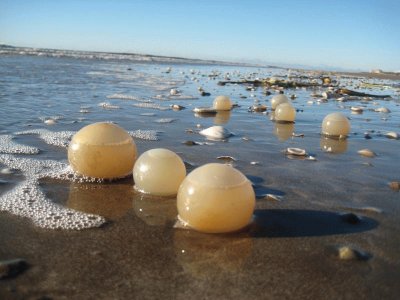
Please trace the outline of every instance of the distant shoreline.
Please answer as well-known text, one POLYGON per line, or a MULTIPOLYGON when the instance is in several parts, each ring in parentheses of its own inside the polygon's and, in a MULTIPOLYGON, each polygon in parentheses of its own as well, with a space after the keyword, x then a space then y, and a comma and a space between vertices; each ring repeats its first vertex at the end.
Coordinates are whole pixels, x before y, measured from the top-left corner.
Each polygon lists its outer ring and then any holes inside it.
POLYGON ((344 76, 361 77, 369 79, 400 80, 400 73, 388 72, 375 73, 362 71, 361 72, 341 71, 315 70, 303 68, 297 68, 283 67, 272 65, 263 65, 247 63, 233 62, 213 60, 209 60, 189 58, 164 56, 148 54, 143 54, 120 52, 85 51, 83 50, 68 50, 45 48, 24 47, 0 44, 0 55, 27 55, 36 56, 59 57, 63 57, 87 59, 121 60, 125 60, 138 63, 149 63, 154 62, 162 64, 182 64, 205 65, 236 66, 241 67, 264 68, 287 69, 291 69, 306 72, 312 72, 326 74, 330 74, 336 76, 344 76))

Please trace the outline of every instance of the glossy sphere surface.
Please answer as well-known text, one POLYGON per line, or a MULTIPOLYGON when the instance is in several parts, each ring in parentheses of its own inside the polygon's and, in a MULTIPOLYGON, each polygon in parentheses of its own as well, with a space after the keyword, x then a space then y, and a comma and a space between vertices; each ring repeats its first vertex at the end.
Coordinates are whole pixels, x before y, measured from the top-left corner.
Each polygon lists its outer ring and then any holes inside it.
POLYGON ((332 113, 326 116, 323 121, 322 124, 322 134, 329 136, 337 137, 342 136, 344 137, 348 135, 350 131, 350 122, 347 118, 346 116, 339 112, 335 112, 337 113, 332 113))
POLYGON ((231 110, 232 108, 232 103, 229 97, 227 96, 217 96, 214 101, 213 104, 213 108, 217 110, 231 110))
POLYGON ((270 103, 271 101, 271 109, 274 110, 276 109, 279 104, 286 103, 290 103, 290 102, 286 95, 282 94, 279 94, 272 97, 270 103))
POLYGON ((239 171, 230 166, 222 164, 212 163, 202 166, 192 171, 185 179, 182 183, 178 191, 177 202, 178 212, 181 219, 194 229, 198 231, 210 233, 219 233, 235 231, 240 229, 249 224, 255 207, 255 195, 250 181, 239 171))
POLYGON ((133 171, 133 176, 136 189, 144 193, 160 196, 176 195, 179 187, 186 175, 186 168, 181 158, 175 153, 167 149, 158 148, 156 149, 152 149, 147 151, 140 156, 136 162, 133 171))
POLYGON ((275 120, 279 122, 295 122, 296 112, 293 106, 289 103, 281 103, 276 107, 275 114, 275 120))
POLYGON ((74 171, 82 175, 92 177, 108 179, 119 178, 124 177, 131 174, 132 170, 137 154, 136 146, 132 138, 127 131, 116 125, 111 123, 94 123, 83 128, 74 135, 68 149, 68 156, 69 162, 74 171))

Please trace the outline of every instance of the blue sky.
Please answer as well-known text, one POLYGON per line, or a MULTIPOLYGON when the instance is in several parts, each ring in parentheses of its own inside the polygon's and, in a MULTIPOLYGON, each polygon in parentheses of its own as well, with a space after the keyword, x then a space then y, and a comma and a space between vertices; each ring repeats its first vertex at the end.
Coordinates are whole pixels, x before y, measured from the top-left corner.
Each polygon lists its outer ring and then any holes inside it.
POLYGON ((369 70, 375 68, 396 71, 400 71, 400 1, 395 0, 335 1, 277 0, 273 1, 197 0, 166 1, 154 0, 129 1, 125 0, 83 0, 79 1, 47 0, 0 0, 0 43, 22 46, 102 51, 125 52, 235 61, 260 62, 281 65, 297 64, 320 67, 329 66, 351 69, 369 70))

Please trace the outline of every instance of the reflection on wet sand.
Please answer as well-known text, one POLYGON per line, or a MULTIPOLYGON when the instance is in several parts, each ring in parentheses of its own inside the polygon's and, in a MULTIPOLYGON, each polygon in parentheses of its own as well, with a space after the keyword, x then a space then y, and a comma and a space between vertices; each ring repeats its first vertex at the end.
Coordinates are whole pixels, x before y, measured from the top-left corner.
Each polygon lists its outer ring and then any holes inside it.
POLYGON ((198 278, 205 278, 213 274, 219 274, 223 273, 234 274, 241 269, 252 252, 253 240, 244 233, 229 235, 215 235, 205 234, 190 230, 175 230, 173 238, 177 262, 182 266, 185 271, 198 278))
POLYGON ((125 183, 109 183, 93 184, 71 183, 69 191, 69 195, 66 206, 73 209, 87 213, 97 214, 111 220, 115 220, 120 218, 126 214, 128 210, 132 207, 130 198, 131 199, 134 192, 132 185, 125 183))
POLYGON ((177 216, 176 197, 159 197, 143 194, 136 193, 133 197, 133 207, 135 212, 137 216, 147 224, 153 226, 163 226, 170 223, 172 228, 177 216))
POLYGON ((343 153, 347 151, 348 143, 347 139, 336 139, 325 137, 322 136, 320 140, 320 146, 321 150, 325 152, 338 154, 343 153))
POLYGON ((285 141, 293 136, 294 128, 294 124, 292 123, 275 123, 274 126, 274 135, 278 137, 279 141, 285 141))
POLYGON ((231 115, 231 111, 220 111, 214 116, 214 120, 213 121, 215 125, 222 125, 228 123, 230 119, 231 115))

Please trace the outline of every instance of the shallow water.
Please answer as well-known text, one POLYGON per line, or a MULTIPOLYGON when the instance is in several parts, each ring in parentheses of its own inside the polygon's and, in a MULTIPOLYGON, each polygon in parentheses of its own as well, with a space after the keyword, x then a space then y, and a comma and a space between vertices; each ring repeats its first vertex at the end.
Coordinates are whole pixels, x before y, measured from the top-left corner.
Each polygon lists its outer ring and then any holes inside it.
MULTIPOLYGON (((102 216, 112 229, 101 228, 96 230, 115 230, 130 223, 147 225, 135 234, 142 239, 166 232, 171 243, 168 249, 176 254, 172 268, 180 264, 184 272, 198 279, 220 270, 228 280, 242 269, 244 276, 259 275, 259 271, 246 267, 262 263, 256 259, 263 251, 277 251, 275 257, 269 257, 272 267, 285 257, 285 241, 298 252, 290 254, 296 271, 303 266, 294 260, 298 254, 307 266, 312 260, 327 263, 325 249, 342 243, 353 245, 371 254, 373 259, 364 263, 377 272, 358 269, 356 274, 370 274, 369 280, 374 280, 391 265, 399 266, 399 193, 390 189, 388 183, 400 180, 398 163, 400 140, 387 139, 384 134, 390 131, 400 132, 400 118, 399 93, 394 89, 356 89, 363 92, 393 95, 391 100, 382 100, 338 102, 334 100, 319 103, 310 94, 322 92, 326 89, 288 89, 285 93, 298 95, 293 104, 298 111, 295 125, 279 124, 270 121, 269 114, 247 112, 255 99, 268 106, 271 96, 265 96, 261 87, 250 92, 240 85, 216 85, 228 72, 232 80, 244 77, 287 76, 287 70, 277 69, 173 64, 141 63, 87 59, 2 55, 0 59, 0 169, 12 168, 11 174, 0 173, 0 201, 4 201, 6 193, 18 198, 18 184, 31 183, 40 195, 36 201, 50 201, 48 205, 55 205, 60 211, 81 212, 86 216, 102 216), (206 163, 219 161, 217 157, 223 155, 233 156, 236 160, 232 164, 249 177, 253 183, 258 197, 255 215, 256 228, 248 234, 209 237, 198 233, 172 229, 176 216, 175 198, 163 200, 140 194, 134 190, 132 178, 109 183, 76 182, 68 176, 66 146, 72 134, 84 126, 98 121, 113 121, 135 136, 139 154, 151 148, 167 148, 178 153, 187 164, 189 170, 206 163), (351 119, 351 134, 347 140, 341 141, 323 138, 320 134, 321 123, 325 115, 334 111, 341 111, 351 119), (214 97, 221 94, 227 95, 240 106, 229 112, 207 117, 194 115, 193 107, 211 106, 214 97), (197 131, 215 125, 222 125, 235 134, 225 141, 208 141, 197 131), (304 148, 318 160, 313 161, 288 158, 282 151, 288 147, 304 148), (358 228, 341 224, 337 218, 341 212, 353 212, 365 218, 358 228), (367 147, 378 154, 375 158, 364 158, 356 152, 367 147), (364 106, 363 114, 351 114, 350 106, 364 106), (266 194, 282 196, 282 202, 264 199, 266 194), (372 110, 383 106, 389 108, 392 113, 382 114, 372 110), (181 97, 170 97, 170 88, 181 90, 181 97), (200 86, 212 96, 201 97, 196 89, 200 86), (185 106, 184 110, 174 111, 170 107, 173 103, 185 106), (201 145, 189 146, 182 143, 189 140, 201 145), (217 70, 220 75, 215 78, 207 76, 217 70), (52 118, 56 122, 51 126, 44 122, 52 118), (364 139, 364 132, 370 132, 371 139, 364 139), (321 237, 318 241, 310 241, 309 237, 321 237), (305 137, 292 137, 293 132, 305 137), (168 66, 172 68, 170 73, 165 72, 168 66), (324 152, 330 147, 334 153, 324 152), (268 238, 277 238, 275 243, 268 238)), ((361 78, 337 78, 343 87, 355 90, 361 78)), ((99 225, 99 219, 92 223, 88 219, 78 229, 99 225)), ((337 272, 338 265, 328 261, 328 269, 337 272)), ((2 211, 0 218, 19 218, 2 211)), ((390 282, 385 287, 386 295, 392 296, 390 282)), ((63 225, 46 226, 35 223, 45 228, 64 228, 63 225)))

